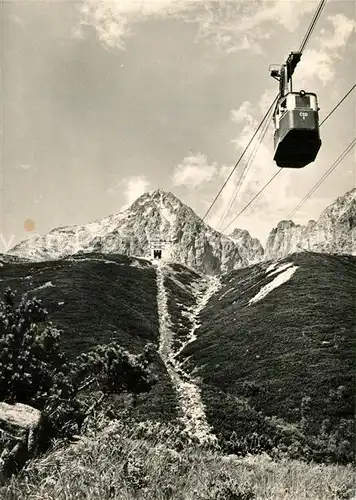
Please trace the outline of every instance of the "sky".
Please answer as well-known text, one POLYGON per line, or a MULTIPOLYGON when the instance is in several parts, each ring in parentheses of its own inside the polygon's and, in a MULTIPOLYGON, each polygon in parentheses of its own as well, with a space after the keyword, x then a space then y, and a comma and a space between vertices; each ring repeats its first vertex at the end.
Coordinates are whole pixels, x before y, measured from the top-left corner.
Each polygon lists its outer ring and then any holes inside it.
MULTIPOLYGON (((173 193, 202 217, 219 191, 278 91, 278 83, 268 75, 270 64, 283 64, 291 50, 298 50, 320 0, 114 0, 52 1, 40 0, 4 0, 1 4, 1 183, 0 252, 35 233, 44 234, 56 227, 86 223, 121 211, 146 191, 162 188, 173 193)), ((236 216, 278 169, 273 160, 273 128, 271 124, 250 168, 246 170, 235 198, 234 193, 246 161, 242 161, 206 219, 211 226, 230 234, 235 227, 247 230, 264 244, 271 229, 288 215, 355 137, 355 90, 321 128, 322 147, 315 162, 300 170, 284 169, 262 194, 234 221, 236 216)), ((294 89, 318 93, 321 121, 356 82, 356 2, 352 0, 328 0, 293 77, 294 89)), ((355 153, 354 149, 292 218, 296 223, 305 224, 311 219, 317 219, 326 206, 355 186, 355 153)))

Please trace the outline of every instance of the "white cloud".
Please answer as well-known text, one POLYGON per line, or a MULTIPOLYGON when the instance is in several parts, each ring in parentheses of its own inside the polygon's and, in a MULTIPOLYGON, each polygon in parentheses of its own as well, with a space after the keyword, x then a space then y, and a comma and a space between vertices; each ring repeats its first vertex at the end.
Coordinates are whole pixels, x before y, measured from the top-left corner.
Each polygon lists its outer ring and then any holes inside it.
POLYGON ((125 202, 121 210, 128 208, 135 200, 147 191, 150 184, 149 180, 144 176, 134 176, 125 178, 118 182, 116 186, 112 188, 107 189, 107 193, 110 195, 116 195, 123 193, 125 202))
POLYGON ((314 11, 318 3, 307 0, 242 0, 238 1, 220 0, 118 0, 111 1, 102 0, 83 0, 80 10, 80 32, 76 31, 76 37, 80 37, 84 26, 95 28, 99 39, 104 45, 124 49, 126 39, 131 35, 130 24, 143 21, 148 18, 175 17, 187 22, 196 23, 198 28, 197 40, 203 39, 218 46, 229 53, 244 50, 257 53, 263 53, 263 41, 270 38, 277 27, 282 25, 291 32, 297 28, 303 14, 314 11))
MULTIPOLYGON (((237 168, 231 176, 228 182, 224 188, 211 211, 207 221, 211 226, 219 230, 226 224, 227 209, 229 205, 231 199, 234 195, 235 188, 238 182, 241 171, 237 168)), ((233 166, 228 166, 224 165, 220 168, 219 175, 219 190, 233 170, 233 166)))
POLYGON ((254 125, 255 121, 251 113, 253 108, 251 103, 248 101, 244 101, 238 110, 232 110, 231 113, 232 121, 237 124, 243 123, 245 122, 247 126, 254 125))
MULTIPOLYGON (((259 144, 261 136, 257 134, 233 175, 231 177, 218 200, 209 220, 210 225, 224 231, 227 225, 226 233, 230 234, 235 227, 256 228, 256 232, 263 237, 267 235, 271 228, 271 219, 277 222, 293 209, 299 200, 293 194, 291 189, 295 172, 283 171, 247 209, 236 221, 232 222, 235 217, 252 199, 267 182, 279 170, 273 159, 273 127, 271 123, 261 144, 259 144), (254 160, 247 165, 250 158, 254 160)), ((275 96, 271 91, 267 91, 262 96, 256 107, 247 101, 242 103, 240 108, 231 112, 232 119, 240 128, 238 136, 233 141, 236 145, 238 157, 239 157, 253 136, 261 120, 261 115, 269 107, 275 96)), ((221 167, 220 174, 224 182, 231 172, 232 167, 221 167)))
POLYGON ((39 196, 35 198, 34 203, 34 204, 38 204, 42 201, 43 197, 42 193, 40 196, 39 194, 39 196))
POLYGON ((266 90, 261 96, 261 97, 258 104, 261 114, 264 115, 267 111, 271 105, 275 98, 278 92, 278 88, 274 88, 273 90, 271 89, 266 90))
POLYGON ((292 32, 297 28, 303 15, 316 9, 317 4, 308 0, 295 0, 291 1, 281 0, 247 0, 236 2, 225 0, 207 2, 205 15, 199 19, 199 28, 198 39, 207 39, 229 53, 244 50, 256 53, 264 53, 263 46, 264 40, 270 39, 277 28, 281 26, 292 32))
POLYGON ((124 6, 135 2, 123 1, 106 2, 101 0, 85 0, 80 9, 81 16, 79 29, 75 33, 76 38, 83 38, 84 35, 83 26, 92 27, 96 30, 98 38, 104 46, 115 47, 125 50, 124 40, 130 36, 129 19, 124 14, 123 8, 124 6))
POLYGON ((333 49, 343 48, 347 43, 352 33, 356 27, 356 21, 351 20, 342 14, 338 14, 334 16, 329 16, 328 20, 333 24, 334 32, 331 39, 326 33, 326 37, 323 39, 322 43, 325 48, 335 50, 333 49))
POLYGON ((301 88, 313 85, 315 88, 319 83, 323 87, 329 84, 335 78, 335 65, 342 57, 342 53, 349 41, 356 28, 356 21, 350 19, 341 13, 327 18, 329 25, 328 29, 322 29, 319 36, 315 38, 314 44, 315 48, 310 49, 306 49, 298 66, 295 73, 295 81, 301 88))
MULTIPOLYGON (((145 20, 149 17, 155 18, 160 17, 174 16, 183 11, 191 10, 189 9, 197 3, 190 0, 161 0, 157 1, 143 0, 115 0, 111 1, 103 0, 84 0, 80 8, 80 33, 83 33, 83 26, 91 27, 95 29, 100 40, 104 46, 116 47, 124 51, 126 39, 132 35, 130 27, 131 23, 141 22, 145 20)), ((198 3, 203 2, 203 0, 198 0, 198 3)), ((76 35, 78 38, 78 31, 76 35)))
POLYGON ((209 182, 217 174, 217 168, 216 164, 209 165, 206 156, 199 153, 196 155, 190 155, 184 158, 182 163, 175 167, 173 175, 173 183, 177 186, 183 186, 194 189, 198 187, 205 182, 209 182))
POLYGON ((31 169, 31 165, 29 164, 21 164, 20 167, 22 170, 27 170, 31 169))

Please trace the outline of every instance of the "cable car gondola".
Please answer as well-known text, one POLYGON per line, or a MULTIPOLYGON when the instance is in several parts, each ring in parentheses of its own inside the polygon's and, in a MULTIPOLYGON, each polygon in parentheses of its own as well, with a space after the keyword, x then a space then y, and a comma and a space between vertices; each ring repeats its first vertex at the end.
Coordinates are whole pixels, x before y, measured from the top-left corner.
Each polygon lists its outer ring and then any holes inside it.
POLYGON ((292 52, 289 57, 286 64, 282 65, 279 69, 272 69, 270 72, 272 77, 278 80, 280 84, 280 92, 273 115, 273 119, 275 128, 274 137, 274 160, 279 168, 300 168, 304 167, 315 160, 321 145, 319 130, 319 123, 317 95, 314 93, 302 91, 298 92, 292 92, 292 74, 301 57, 301 52, 292 52))

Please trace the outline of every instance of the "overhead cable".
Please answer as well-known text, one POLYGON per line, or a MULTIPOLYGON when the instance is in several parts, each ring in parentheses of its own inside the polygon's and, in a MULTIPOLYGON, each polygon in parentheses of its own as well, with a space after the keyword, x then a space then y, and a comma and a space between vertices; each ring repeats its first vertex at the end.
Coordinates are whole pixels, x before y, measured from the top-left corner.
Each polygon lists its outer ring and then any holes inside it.
POLYGON ((295 214, 305 203, 320 186, 325 180, 337 167, 343 160, 352 150, 356 143, 356 138, 354 138, 344 151, 332 165, 317 182, 301 201, 290 213, 287 217, 287 220, 295 215, 295 214))
MULTIPOLYGON (((241 210, 239 214, 236 215, 228 225, 226 225, 222 231, 223 232, 247 209, 251 204, 268 186, 282 171, 282 169, 280 169, 270 178, 257 194, 253 198, 248 204, 248 205, 241 210)), ((338 103, 328 114, 325 118, 320 124, 320 127, 327 121, 338 108, 356 86, 356 83, 345 95, 338 103)))
MULTIPOLYGON (((270 111, 276 103, 279 97, 279 93, 278 93, 267 112, 263 118, 260 124, 247 145, 227 178, 214 199, 207 210, 202 219, 204 221, 224 189, 246 152, 250 145, 268 117, 270 111)), ((302 54, 308 42, 318 20, 325 5, 327 0, 321 0, 304 37, 299 51, 302 54)))

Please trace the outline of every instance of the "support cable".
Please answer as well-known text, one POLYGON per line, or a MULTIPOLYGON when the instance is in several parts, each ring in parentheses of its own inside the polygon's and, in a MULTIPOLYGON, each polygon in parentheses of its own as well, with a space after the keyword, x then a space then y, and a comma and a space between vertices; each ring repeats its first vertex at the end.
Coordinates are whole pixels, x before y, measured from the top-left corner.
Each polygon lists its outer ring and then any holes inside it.
MULTIPOLYGON (((247 145, 227 178, 209 207, 202 219, 204 221, 214 205, 221 194, 223 190, 235 171, 246 152, 252 142, 264 123, 268 116, 270 111, 274 106, 278 99, 280 94, 278 93, 267 112, 263 118, 260 124, 247 145)), ((318 20, 325 5, 327 0, 321 0, 315 13, 310 24, 305 36, 304 37, 299 51, 301 55, 308 42, 318 20)))
MULTIPOLYGON (((239 212, 229 224, 225 226, 222 232, 226 231, 226 230, 252 203, 268 186, 282 171, 284 169, 280 169, 272 176, 260 190, 246 206, 239 212)), ((322 122, 321 121, 320 127, 327 121, 338 108, 356 86, 356 84, 353 85, 353 86, 338 103, 328 114, 322 122)))
POLYGON ((287 220, 295 215, 295 214, 304 204, 320 186, 324 181, 337 167, 350 152, 355 146, 356 142, 356 138, 354 138, 344 151, 332 165, 323 175, 301 201, 290 213, 287 217, 287 220))

